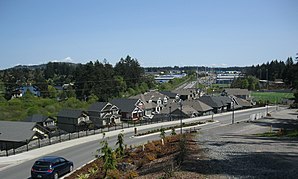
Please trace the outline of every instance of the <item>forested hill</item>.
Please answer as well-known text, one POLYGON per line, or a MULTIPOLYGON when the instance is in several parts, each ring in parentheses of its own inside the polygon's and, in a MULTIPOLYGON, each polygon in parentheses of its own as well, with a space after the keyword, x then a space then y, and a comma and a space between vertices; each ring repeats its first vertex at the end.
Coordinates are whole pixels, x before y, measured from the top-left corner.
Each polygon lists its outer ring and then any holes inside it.
POLYGON ((14 90, 22 86, 35 86, 40 90, 42 97, 48 97, 52 98, 61 97, 59 98, 68 97, 75 97, 79 99, 86 99, 92 95, 96 95, 100 101, 105 101, 113 97, 125 96, 127 92, 140 92, 148 89, 152 87, 154 80, 148 77, 144 76, 144 70, 136 59, 127 56, 126 58, 122 58, 113 66, 107 62, 91 61, 85 64, 79 64, 55 62, 50 62, 47 64, 39 66, 41 67, 36 66, 33 68, 21 66, 0 71, 0 92, 1 96, 10 99, 14 90), (62 92, 58 92, 56 87, 65 88, 62 92))

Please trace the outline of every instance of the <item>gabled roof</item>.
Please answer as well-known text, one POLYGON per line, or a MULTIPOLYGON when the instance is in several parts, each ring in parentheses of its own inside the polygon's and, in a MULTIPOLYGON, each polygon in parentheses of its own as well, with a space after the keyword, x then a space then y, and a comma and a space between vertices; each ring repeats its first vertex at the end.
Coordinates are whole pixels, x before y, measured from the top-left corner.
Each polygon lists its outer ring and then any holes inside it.
POLYGON ((164 106, 160 112, 160 114, 168 114, 172 112, 178 108, 179 107, 180 109, 180 105, 177 103, 171 103, 167 104, 165 107, 164 106))
POLYGON ((176 97, 178 93, 167 91, 160 91, 160 93, 165 95, 172 99, 175 98, 176 98, 176 97))
POLYGON ((216 96, 213 98, 218 98, 220 101, 221 99, 221 101, 224 105, 224 106, 229 104, 233 102, 232 101, 228 96, 216 96))
POLYGON ((57 117, 62 117, 75 118, 79 118, 83 113, 87 114, 85 111, 76 109, 64 109, 62 110, 58 113, 57 117))
POLYGON ((129 97, 129 99, 140 99, 145 102, 148 102, 150 100, 148 99, 149 100, 146 99, 144 94, 140 94, 133 96, 129 97))
POLYGON ((192 107, 199 112, 203 112, 210 111, 213 109, 212 107, 206 104, 201 101, 197 100, 186 100, 185 102, 184 100, 184 105, 187 105, 192 107))
POLYGON ((236 98, 238 97, 235 98, 238 104, 243 107, 252 107, 252 104, 248 101, 241 98, 236 98))
POLYGON ((166 97, 167 97, 167 96, 157 91, 148 91, 150 92, 146 92, 143 94, 139 94, 135 96, 129 97, 132 99, 142 99, 144 101, 148 102, 149 100, 156 101, 159 99, 163 99, 162 100, 166 97))
MULTIPOLYGON (((183 107, 182 105, 182 112, 185 114, 190 116, 195 113, 197 113, 199 112, 192 107, 188 105, 184 105, 183 107)), ((177 109, 180 110, 180 108, 177 109)))
POLYGON ((88 109, 88 111, 102 111, 107 104, 110 104, 107 102, 96 102, 91 105, 90 106, 88 109))
POLYGON ((156 107, 158 105, 154 103, 149 103, 145 102, 144 104, 144 108, 147 109, 152 109, 156 107))
POLYGON ((213 97, 215 96, 203 96, 199 98, 198 99, 198 100, 212 107, 213 108, 219 108, 224 106, 224 105, 220 99, 218 98, 213 97))
POLYGON ((136 106, 138 102, 138 101, 142 101, 139 99, 135 99, 119 98, 115 98, 110 101, 111 104, 115 105, 123 112, 133 112, 134 110, 137 106, 136 106))
POLYGON ((33 115, 28 117, 23 121, 28 122, 44 122, 49 118, 51 118, 53 121, 53 118, 51 117, 46 116, 39 114, 35 114, 33 115))
POLYGON ((233 88, 227 88, 223 91, 227 93, 227 95, 232 95, 236 96, 243 95, 248 95, 252 92, 248 91, 248 89, 233 88))
POLYGON ((27 140, 29 140, 33 137, 35 133, 35 131, 31 130, 36 126, 36 122, 22 122, 4 121, 0 121, 0 141, 6 141, 19 142, 23 142, 27 140))
POLYGON ((22 87, 15 89, 18 91, 19 89, 22 93, 23 96, 27 91, 30 91, 33 95, 40 96, 40 89, 39 91, 38 87, 34 86, 20 86, 22 87))

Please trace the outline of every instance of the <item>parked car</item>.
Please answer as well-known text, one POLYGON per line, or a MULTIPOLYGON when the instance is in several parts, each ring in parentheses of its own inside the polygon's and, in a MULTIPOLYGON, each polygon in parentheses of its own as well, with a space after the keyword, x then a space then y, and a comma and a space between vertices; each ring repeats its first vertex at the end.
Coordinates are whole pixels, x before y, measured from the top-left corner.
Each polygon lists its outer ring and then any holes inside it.
POLYGON ((47 156, 37 160, 34 164, 31 169, 31 178, 34 178, 58 179, 60 175, 61 176, 73 170, 73 162, 69 161, 62 157, 54 156, 47 156))

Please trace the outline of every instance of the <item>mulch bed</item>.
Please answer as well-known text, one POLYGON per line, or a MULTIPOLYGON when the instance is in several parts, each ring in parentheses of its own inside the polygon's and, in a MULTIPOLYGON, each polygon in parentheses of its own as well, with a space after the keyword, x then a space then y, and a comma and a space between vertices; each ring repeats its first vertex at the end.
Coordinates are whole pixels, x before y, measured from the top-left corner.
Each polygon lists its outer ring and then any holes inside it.
MULTIPOLYGON (((135 148, 129 148, 125 150, 125 156, 120 159, 117 159, 117 169, 108 172, 108 178, 159 178, 205 178, 205 177, 193 171, 192 166, 198 159, 203 157, 203 153, 200 149, 197 141, 193 140, 195 134, 185 134, 185 146, 184 155, 182 154, 181 149, 181 144, 180 140, 182 136, 180 135, 169 136, 164 139, 164 146, 161 140, 153 141, 149 142, 143 146, 139 146, 135 148), (177 164, 177 156, 180 156, 183 155, 182 163, 177 164)), ((89 179, 98 179, 104 177, 103 162, 101 158, 99 158, 94 161, 84 166, 67 177, 64 178, 69 179, 74 179, 79 178, 80 175, 87 174, 89 179), (90 168, 97 169, 96 173, 90 173, 90 168)))

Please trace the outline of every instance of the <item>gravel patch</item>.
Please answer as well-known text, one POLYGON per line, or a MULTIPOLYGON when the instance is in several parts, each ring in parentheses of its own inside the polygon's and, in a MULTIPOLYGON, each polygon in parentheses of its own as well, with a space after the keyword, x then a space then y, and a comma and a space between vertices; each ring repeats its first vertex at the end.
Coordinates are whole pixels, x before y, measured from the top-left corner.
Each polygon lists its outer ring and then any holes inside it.
POLYGON ((211 178, 297 178, 298 174, 298 142, 297 138, 273 137, 259 137, 254 134, 268 132, 273 123, 273 130, 277 130, 277 124, 287 121, 287 125, 296 125, 297 120, 296 116, 293 116, 293 111, 289 110, 276 112, 278 118, 274 118, 275 114, 272 114, 272 118, 260 120, 255 123, 240 123, 212 129, 204 131, 197 137, 205 154, 205 158, 197 162, 196 172, 200 173, 211 178), (295 120, 290 122, 286 120, 295 120))

